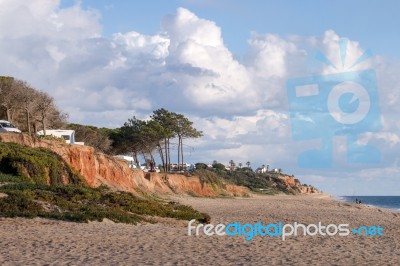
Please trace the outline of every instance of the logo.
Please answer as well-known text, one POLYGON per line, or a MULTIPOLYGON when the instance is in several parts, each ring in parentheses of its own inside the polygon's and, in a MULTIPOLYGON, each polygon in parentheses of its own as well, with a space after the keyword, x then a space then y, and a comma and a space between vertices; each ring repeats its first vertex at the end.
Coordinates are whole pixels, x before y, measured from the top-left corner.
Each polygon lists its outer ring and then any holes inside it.
POLYGON ((201 224, 193 225, 197 221, 194 219, 188 222, 188 236, 204 234, 207 236, 244 236, 247 241, 249 241, 258 236, 263 237, 280 237, 284 242, 288 237, 295 236, 314 236, 318 235, 323 236, 349 236, 350 232, 357 236, 368 236, 372 237, 379 236, 383 236, 383 229, 380 225, 376 226, 362 226, 351 229, 349 228, 349 224, 338 224, 340 225, 332 224, 324 225, 320 222, 317 224, 309 224, 307 225, 295 222, 292 224, 284 224, 281 222, 264 224, 260 221, 253 224, 248 223, 242 224, 236 221, 234 223, 230 223, 226 225, 221 223, 215 226, 212 224, 201 224))
MULTIPOLYGON (((321 144, 319 148, 305 151, 299 155, 298 160, 299 166, 305 168, 332 168, 333 138, 337 136, 347 136, 347 162, 352 163, 379 163, 381 158, 379 149, 369 145, 362 145, 358 143, 359 134, 369 132, 378 132, 382 129, 380 113, 376 76, 374 69, 365 69, 367 70, 342 72, 327 75, 293 78, 287 81, 287 90, 292 136, 295 141, 319 140, 321 144)), ((347 40, 342 38, 339 42, 343 69, 346 61, 347 40)), ((351 69, 373 55, 368 49, 347 69, 351 69)), ((316 58, 326 64, 336 69, 339 69, 325 57, 322 53, 318 53, 316 58)))

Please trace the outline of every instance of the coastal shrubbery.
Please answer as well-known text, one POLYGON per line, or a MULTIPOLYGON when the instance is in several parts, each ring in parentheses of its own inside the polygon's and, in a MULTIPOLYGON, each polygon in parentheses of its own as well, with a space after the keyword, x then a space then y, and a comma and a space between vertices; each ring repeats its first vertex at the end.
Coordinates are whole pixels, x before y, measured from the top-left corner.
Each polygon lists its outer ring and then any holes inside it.
POLYGON ((251 168, 247 167, 240 168, 233 171, 226 170, 225 167, 218 167, 219 164, 215 164, 217 167, 210 168, 206 169, 196 169, 193 174, 199 176, 201 181, 208 183, 213 184, 219 187, 224 187, 226 182, 241 186, 247 187, 254 192, 265 194, 276 194, 280 193, 293 194, 299 192, 297 186, 292 189, 287 187, 282 179, 270 175, 266 173, 262 174, 254 172, 251 168))
POLYGON ((57 154, 45 148, 34 148, 26 147, 13 143, 0 143, 0 172, 18 176, 25 181, 40 184, 58 185, 65 183, 70 183, 80 185, 86 184, 85 180, 75 171, 57 154))
POLYGON ((103 185, 97 188, 91 188, 86 186, 72 185, 60 185, 52 186, 25 182, 20 178, 15 176, 0 174, 0 180, 3 184, 0 188, 0 192, 6 194, 7 196, 0 198, 0 215, 4 217, 40 217, 79 222, 97 221, 101 221, 105 218, 109 219, 115 222, 130 223, 134 224, 141 221, 146 221, 151 222, 153 216, 174 218, 184 220, 196 219, 201 222, 209 222, 210 218, 207 214, 200 213, 192 208, 188 206, 177 204, 171 204, 162 200, 151 198, 144 195, 140 197, 127 192, 113 192, 103 185))
POLYGON ((196 169, 193 174, 199 177, 200 181, 203 185, 205 183, 211 184, 214 190, 223 189, 227 188, 220 176, 216 173, 212 171, 210 171, 206 169, 196 169))
POLYGON ((96 188, 90 188, 82 177, 71 168, 61 157, 49 150, 42 148, 31 148, 12 143, 0 143, 0 216, 7 217, 40 217, 79 222, 100 221, 106 218, 115 222, 134 223, 141 221, 153 222, 152 216, 167 217, 185 220, 196 219, 201 222, 209 222, 210 218, 207 214, 201 213, 188 206, 181 205, 176 203, 172 204, 156 198, 143 194, 134 195, 127 192, 114 192, 103 186, 96 188))

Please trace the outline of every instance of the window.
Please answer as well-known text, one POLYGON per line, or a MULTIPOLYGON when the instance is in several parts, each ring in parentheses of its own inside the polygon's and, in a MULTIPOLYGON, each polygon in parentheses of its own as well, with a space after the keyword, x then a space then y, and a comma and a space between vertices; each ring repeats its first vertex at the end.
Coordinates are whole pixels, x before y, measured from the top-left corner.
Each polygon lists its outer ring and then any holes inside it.
POLYGON ((0 123, 1 127, 8 128, 15 128, 15 126, 10 123, 6 122, 2 122, 0 123))
POLYGON ((70 140, 70 136, 68 135, 62 135, 62 138, 65 140, 70 140))

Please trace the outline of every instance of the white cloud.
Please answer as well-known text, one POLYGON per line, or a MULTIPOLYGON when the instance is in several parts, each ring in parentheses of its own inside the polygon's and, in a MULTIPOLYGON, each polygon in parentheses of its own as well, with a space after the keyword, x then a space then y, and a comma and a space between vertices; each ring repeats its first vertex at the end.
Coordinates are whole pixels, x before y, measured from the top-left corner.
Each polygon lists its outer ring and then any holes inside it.
POLYGON ((145 57, 150 60, 157 61, 162 65, 165 64, 165 60, 169 54, 168 49, 170 45, 170 40, 164 36, 160 35, 149 36, 143 35, 137 32, 129 32, 124 34, 120 33, 113 34, 112 47, 113 49, 118 51, 119 49, 123 51, 126 57, 124 57, 124 61, 130 59, 130 64, 134 63, 131 61, 137 59, 137 63, 144 63, 139 60, 145 57))
POLYGON ((66 9, 59 9, 60 0, 25 1, 17 0, 0 0, 0 25, 2 25, 0 33, 0 37, 5 38, 15 39, 27 37, 41 37, 53 39, 60 39, 69 40, 74 39, 100 36, 101 27, 98 21, 100 14, 93 10, 83 10, 78 4, 66 9))
POLYGON ((198 108, 208 108, 214 110, 222 109, 239 111, 245 109, 250 109, 249 100, 254 99, 256 96, 251 88, 251 82, 249 74, 244 66, 234 59, 232 54, 224 45, 221 34, 221 30, 214 22, 199 18, 191 12, 182 8, 178 8, 176 15, 166 17, 163 21, 162 28, 165 33, 170 39, 168 63, 172 75, 179 75, 175 84, 183 93, 187 100, 198 108), (185 72, 176 73, 175 68, 187 70, 185 72))
POLYGON ((282 78, 287 76, 287 69, 289 64, 288 55, 297 51, 297 48, 295 44, 284 39, 276 35, 271 34, 261 35, 254 32, 248 42, 250 48, 247 58, 247 63, 254 72, 255 75, 265 78, 273 77, 274 76, 282 78))
POLYGON ((213 47, 223 46, 223 41, 221 37, 221 30, 214 22, 203 19, 198 18, 195 14, 186 9, 182 8, 178 8, 176 14, 167 16, 163 20, 162 29, 170 35, 173 40, 171 44, 171 49, 174 50, 179 47, 181 43, 185 43, 187 40, 191 40, 197 43, 213 47))

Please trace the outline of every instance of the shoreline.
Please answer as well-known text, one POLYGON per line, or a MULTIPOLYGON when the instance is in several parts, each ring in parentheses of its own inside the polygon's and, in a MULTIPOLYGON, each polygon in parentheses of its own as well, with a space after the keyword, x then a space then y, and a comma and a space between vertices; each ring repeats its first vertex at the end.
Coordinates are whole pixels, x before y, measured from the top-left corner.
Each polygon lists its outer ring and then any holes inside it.
MULTIPOLYGON (((363 199, 370 197, 400 197, 400 196, 336 196, 336 199, 339 201, 357 205, 354 201, 347 200, 346 198, 352 198, 350 197, 363 199)), ((368 202, 363 202, 359 205, 364 206, 366 206, 372 208, 380 208, 388 210, 400 212, 400 206, 392 207, 379 205, 377 204, 372 204, 368 202)))
POLYGON ((384 235, 378 237, 349 235, 345 237, 337 236, 292 236, 283 241, 279 237, 257 236, 248 242, 244 236, 188 236, 188 221, 179 221, 167 219, 158 219, 158 223, 133 225, 119 224, 107 221, 84 224, 41 219, 0 218, 1 243, 0 264, 20 264, 38 262, 42 264, 79 264, 96 265, 100 263, 113 264, 194 264, 199 265, 266 264, 310 264, 314 265, 341 264, 398 264, 400 256, 400 213, 384 209, 356 205, 334 200, 331 195, 303 195, 299 196, 283 195, 267 196, 263 195, 247 198, 212 198, 174 197, 175 200, 211 215, 211 224, 238 222, 243 223, 255 223, 259 221, 291 223, 296 222, 307 224, 315 223, 332 224, 348 223, 352 226, 370 225, 381 225, 384 229, 384 235))

